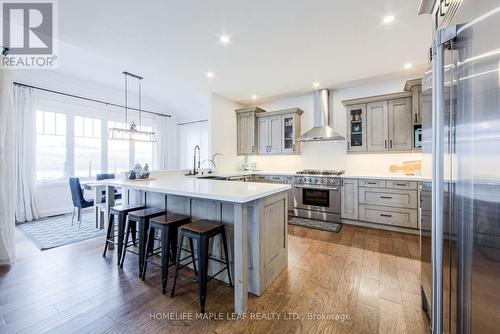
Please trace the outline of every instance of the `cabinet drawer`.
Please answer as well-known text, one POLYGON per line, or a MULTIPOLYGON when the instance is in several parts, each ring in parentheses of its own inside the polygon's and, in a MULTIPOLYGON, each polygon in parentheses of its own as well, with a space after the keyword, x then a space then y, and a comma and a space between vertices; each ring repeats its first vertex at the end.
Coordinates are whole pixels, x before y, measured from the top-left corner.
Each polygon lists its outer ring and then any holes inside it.
POLYGON ((417 209, 417 192, 414 190, 398 190, 392 189, 370 188, 363 188, 359 187, 359 204, 365 204, 386 206, 413 209, 417 209))
POLYGON ((386 181, 384 180, 365 179, 360 179, 362 180, 359 180, 359 186, 362 187, 385 188, 386 186, 386 181))
POLYGON ((254 175, 254 181, 257 182, 267 182, 268 180, 268 176, 260 175, 254 175))
POLYGON ((280 176, 272 175, 273 176, 268 176, 268 180, 269 182, 278 183, 285 183, 285 178, 284 176, 280 176))
POLYGON ((417 182, 415 181, 401 181, 391 180, 387 180, 386 183, 386 188, 397 189, 416 190, 417 188, 417 182))
POLYGON ((378 206, 364 205, 359 205, 359 218, 361 221, 398 226, 412 228, 418 228, 417 210, 413 209, 395 208, 382 207, 378 206))

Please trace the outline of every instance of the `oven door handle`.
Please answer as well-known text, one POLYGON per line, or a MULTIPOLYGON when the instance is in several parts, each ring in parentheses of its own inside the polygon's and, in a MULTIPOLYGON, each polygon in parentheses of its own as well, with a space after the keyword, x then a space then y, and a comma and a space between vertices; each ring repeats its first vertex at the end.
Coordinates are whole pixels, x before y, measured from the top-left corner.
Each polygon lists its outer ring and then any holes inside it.
POLYGON ((296 188, 312 189, 325 190, 330 190, 337 191, 340 189, 337 187, 332 187, 316 186, 312 186, 298 185, 293 186, 296 188))

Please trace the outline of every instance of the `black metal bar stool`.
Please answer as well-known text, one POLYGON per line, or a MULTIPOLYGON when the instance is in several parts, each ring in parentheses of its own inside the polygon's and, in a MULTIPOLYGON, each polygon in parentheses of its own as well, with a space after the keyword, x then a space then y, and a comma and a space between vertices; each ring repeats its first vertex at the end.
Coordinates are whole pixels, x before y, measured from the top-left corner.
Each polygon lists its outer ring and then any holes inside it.
POLYGON ((150 219, 166 214, 166 210, 164 209, 150 207, 140 210, 130 212, 127 219, 125 229, 126 233, 120 266, 122 269, 125 258, 126 253, 129 252, 139 256, 139 278, 142 272, 144 262, 147 233, 149 226, 150 219), (129 242, 129 236, 132 229, 132 225, 137 225, 137 229, 139 233, 139 242, 138 253, 128 248, 132 246, 129 242))
MULTIPOLYGON (((103 257, 105 257, 107 252, 108 244, 112 244, 117 245, 117 265, 119 265, 121 260, 124 241, 125 229, 126 222, 128 214, 133 211, 144 209, 145 207, 144 205, 136 204, 122 204, 110 208, 110 212, 107 231, 105 244, 104 248, 103 257), (115 222, 115 216, 117 216, 117 233, 112 237, 112 230, 114 226, 115 222)), ((134 244, 135 244, 135 227, 132 235, 134 244)))
MULTIPOLYGON (((168 213, 165 215, 153 218, 150 221, 146 247, 146 252, 142 274, 142 280, 145 279, 147 268, 147 264, 150 263, 159 266, 162 272, 162 293, 164 294, 166 290, 168 277, 169 264, 171 258, 174 265, 177 251, 177 242, 178 228, 190 222, 191 220, 189 216, 172 213, 168 213), (155 230, 159 230, 161 243, 160 247, 152 250, 154 241, 159 239, 155 239, 155 230), (161 253, 161 263, 159 264, 148 258, 161 253)), ((194 264, 194 253, 191 251, 191 256, 194 264)), ((193 246, 191 240, 191 249, 193 246)), ((187 259, 187 257, 180 261, 187 259)))
POLYGON ((179 269, 189 264, 180 265, 181 260, 180 257, 184 237, 189 238, 191 243, 193 238, 197 240, 198 264, 199 275, 197 275, 197 280, 199 284, 199 289, 201 313, 205 313, 206 290, 208 278, 212 279, 221 273, 225 270, 228 272, 229 284, 232 288, 232 283, 228 255, 226 238, 224 224, 208 220, 199 220, 185 225, 181 226, 180 242, 178 248, 177 255, 176 268, 171 295, 173 297, 175 293, 176 282, 179 275, 190 280, 191 278, 181 274, 179 274, 179 269), (209 239, 220 234, 221 236, 224 250, 225 262, 209 256, 209 239), (208 276, 208 261, 209 259, 226 265, 213 276, 208 276))

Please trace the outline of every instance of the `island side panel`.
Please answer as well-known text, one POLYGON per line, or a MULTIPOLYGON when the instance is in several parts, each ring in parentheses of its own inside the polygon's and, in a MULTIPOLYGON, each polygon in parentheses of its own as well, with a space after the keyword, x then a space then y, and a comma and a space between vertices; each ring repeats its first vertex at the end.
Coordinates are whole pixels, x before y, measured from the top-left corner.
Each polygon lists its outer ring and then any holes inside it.
POLYGON ((260 279, 262 292, 266 289, 279 274, 286 268, 288 261, 288 214, 287 193, 283 192, 275 195, 269 196, 259 200, 260 241, 260 252, 261 256, 260 263, 260 270, 261 275, 260 279))

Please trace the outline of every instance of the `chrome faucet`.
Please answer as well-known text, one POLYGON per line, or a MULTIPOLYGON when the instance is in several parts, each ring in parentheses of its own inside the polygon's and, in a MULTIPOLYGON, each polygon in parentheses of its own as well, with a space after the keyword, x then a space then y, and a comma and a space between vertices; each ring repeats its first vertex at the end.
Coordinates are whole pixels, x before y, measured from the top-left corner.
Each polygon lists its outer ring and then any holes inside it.
POLYGON ((197 145, 194 147, 193 164, 193 168, 192 175, 197 175, 198 173, 199 168, 200 170, 200 165, 201 153, 199 145, 197 145), (198 150, 198 169, 197 171, 196 164, 196 150, 198 150))

